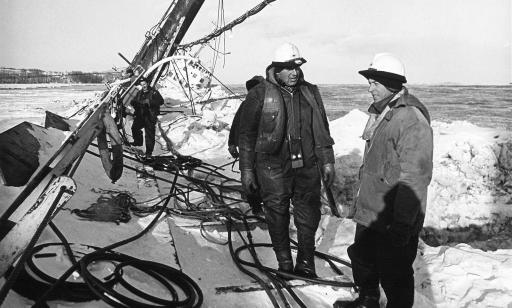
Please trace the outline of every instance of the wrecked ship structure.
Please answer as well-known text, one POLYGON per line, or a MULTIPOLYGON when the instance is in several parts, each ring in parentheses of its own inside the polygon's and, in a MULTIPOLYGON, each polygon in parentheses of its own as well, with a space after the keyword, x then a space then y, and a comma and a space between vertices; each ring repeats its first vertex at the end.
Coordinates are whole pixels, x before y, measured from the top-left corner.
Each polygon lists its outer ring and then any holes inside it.
MULTIPOLYGON (((204 45, 263 9, 274 0, 266 0, 232 22, 197 41, 181 45, 181 41, 205 0, 177 0, 172 2, 156 26, 151 29, 140 49, 131 61, 122 56, 137 74, 131 80, 111 83, 98 99, 77 110, 78 117, 67 118, 47 112, 45 128, 26 122, 0 134, 0 176, 5 186, 14 187, 12 201, 0 217, 0 276, 5 277, 0 292, 0 301, 27 301, 38 308, 52 302, 69 304, 90 302, 91 307, 106 305, 117 307, 223 307, 258 301, 264 296, 269 307, 312 307, 320 293, 296 292, 300 289, 314 288, 319 285, 349 291, 352 286, 347 270, 349 262, 317 251, 316 258, 325 265, 319 272, 321 279, 288 280, 299 277, 281 277, 275 269, 263 217, 249 214, 250 208, 241 189, 236 170, 228 168, 237 161, 208 162, 176 152, 172 141, 166 136, 179 130, 180 123, 186 123, 186 129, 194 128, 201 129, 199 124, 222 130, 240 103, 240 96, 233 92, 218 94, 212 82, 223 84, 192 52, 193 48, 201 49, 204 45), (166 102, 163 108, 167 122, 161 119, 159 127, 166 152, 149 161, 143 159, 139 150, 130 146, 123 113, 125 99, 143 77, 149 80, 152 87, 166 82, 181 90, 187 103, 178 105, 166 102), (223 108, 230 109, 223 122, 216 115, 210 120, 208 110, 218 111, 223 108), (46 159, 42 159, 41 152, 52 150, 46 159), (130 221, 131 216, 138 216, 138 222, 130 221), (14 299, 19 294, 24 300, 14 299)), ((334 202, 328 190, 328 201, 334 202)))

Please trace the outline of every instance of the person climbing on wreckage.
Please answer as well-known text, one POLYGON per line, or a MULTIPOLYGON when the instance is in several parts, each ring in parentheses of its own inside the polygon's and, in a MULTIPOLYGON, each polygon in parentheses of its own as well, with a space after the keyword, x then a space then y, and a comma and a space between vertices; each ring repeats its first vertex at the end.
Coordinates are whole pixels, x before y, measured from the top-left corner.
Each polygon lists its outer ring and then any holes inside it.
POLYGON ((414 271, 412 266, 417 254, 419 233, 422 228, 425 216, 428 186, 432 176, 433 135, 430 123, 430 117, 426 107, 403 86, 406 81, 404 65, 393 55, 383 53, 375 56, 369 68, 358 72, 368 80, 370 92, 374 101, 369 108, 370 116, 362 136, 366 143, 362 166, 360 170, 360 181, 353 219, 357 224, 354 243, 346 249, 351 260, 354 282, 359 290, 359 297, 353 301, 338 301, 334 303, 333 308, 378 308, 380 295, 379 282, 385 292, 388 308, 405 308, 412 307, 414 302, 414 271))
POLYGON ((249 91, 241 111, 239 141, 241 179, 244 190, 249 193, 259 189, 264 205, 264 211, 272 244, 278 263, 278 270, 309 278, 316 278, 314 257, 315 245, 315 235, 321 216, 320 190, 322 177, 326 185, 330 186, 334 179, 334 155, 332 147, 334 143, 329 131, 328 121, 318 87, 305 81, 300 66, 306 62, 295 45, 287 43, 276 49, 273 61, 266 69, 267 78, 256 85, 249 91), (298 251, 295 268, 292 259, 289 236, 290 200, 293 204, 294 221, 297 228, 298 251))
POLYGON ((161 95, 157 90, 150 86, 148 80, 141 77, 140 82, 141 89, 132 101, 131 104, 134 108, 134 117, 132 127, 131 126, 133 141, 130 145, 135 146, 142 146, 144 141, 142 133, 142 129, 144 129, 145 136, 145 146, 146 150, 145 155, 145 159, 151 159, 155 143, 157 117, 160 112, 160 106, 164 104, 164 100, 161 95))

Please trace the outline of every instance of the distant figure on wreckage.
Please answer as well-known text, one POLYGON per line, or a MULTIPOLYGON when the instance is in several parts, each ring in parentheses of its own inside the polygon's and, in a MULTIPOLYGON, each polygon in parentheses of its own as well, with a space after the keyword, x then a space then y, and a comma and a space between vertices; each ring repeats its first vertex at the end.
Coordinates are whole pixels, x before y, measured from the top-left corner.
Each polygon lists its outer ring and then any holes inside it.
POLYGON ((129 145, 136 146, 142 146, 145 138, 145 159, 151 159, 155 144, 157 117, 160 113, 160 106, 164 104, 164 100, 160 93, 157 90, 150 86, 148 80, 141 77, 140 82, 141 89, 130 103, 134 107, 133 121, 131 129, 132 131, 133 142, 129 145), (142 129, 144 129, 144 138, 143 140, 142 129))
POLYGON ((379 282, 387 298, 387 308, 411 308, 414 302, 414 273, 412 265, 416 257, 419 235, 425 218, 427 195, 427 189, 432 177, 433 136, 430 124, 430 117, 426 107, 402 85, 406 82, 404 66, 401 61, 391 54, 376 54, 368 69, 358 72, 368 80, 369 89, 374 101, 369 108, 370 116, 362 136, 366 143, 362 166, 359 175, 360 181, 358 193, 355 199, 355 212, 352 219, 357 223, 354 243, 346 249, 351 260, 354 282, 359 290, 359 297, 352 301, 339 300, 334 303, 333 308, 378 308, 380 296, 379 282))

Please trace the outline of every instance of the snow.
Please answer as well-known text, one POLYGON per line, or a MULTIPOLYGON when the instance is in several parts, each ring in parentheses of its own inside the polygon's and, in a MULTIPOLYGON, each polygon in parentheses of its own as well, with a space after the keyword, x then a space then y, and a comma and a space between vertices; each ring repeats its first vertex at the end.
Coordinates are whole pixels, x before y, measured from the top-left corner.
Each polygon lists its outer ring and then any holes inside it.
MULTIPOLYGON (((512 132, 484 128, 462 121, 447 123, 433 121, 432 126, 434 133, 434 170, 429 192, 425 229, 414 265, 416 290, 415 307, 512 307, 512 233, 510 225, 512 214, 512 132)), ((237 99, 225 99, 217 101, 196 105, 197 116, 174 114, 161 117, 160 124, 161 130, 171 142, 174 151, 206 160, 228 161, 227 142, 231 120, 241 101, 237 99)), ((330 127, 335 143, 337 177, 333 189, 339 206, 345 215, 354 194, 353 188, 364 150, 364 142, 360 137, 368 116, 356 108, 341 118, 331 121, 330 127)), ((322 219, 317 235, 318 250, 347 259, 346 249, 352 242, 355 226, 351 220, 332 217, 326 214, 322 219)), ((347 298, 353 296, 349 290, 315 286, 301 291, 301 296, 310 297, 310 303, 318 307, 328 307, 339 297, 347 298)), ((221 295, 226 308, 242 304, 247 307, 271 307, 264 292, 258 291, 242 298, 236 294, 221 295)), ((200 249, 205 260, 215 258, 219 252, 211 243, 200 241, 200 236, 191 231, 183 231, 186 236, 194 236, 199 245, 209 245, 211 249, 200 249)), ((187 100, 178 89, 167 88, 161 91, 166 99, 180 97, 183 105, 187 100)), ((165 236, 166 229, 160 226, 155 231, 162 243, 168 240, 165 236)), ((229 96, 217 88, 214 93, 206 94, 210 98, 229 96)), ((226 233, 211 231, 214 237, 223 238, 226 233)), ((149 218, 139 220, 141 227, 147 224, 149 218)), ((160 134, 159 143, 166 146, 164 138, 160 134)), ((25 111, 21 110, 18 115, 22 117, 25 111)), ((11 303, 16 303, 20 299, 14 298, 11 303)), ((172 151, 164 146, 163 151, 172 151)))

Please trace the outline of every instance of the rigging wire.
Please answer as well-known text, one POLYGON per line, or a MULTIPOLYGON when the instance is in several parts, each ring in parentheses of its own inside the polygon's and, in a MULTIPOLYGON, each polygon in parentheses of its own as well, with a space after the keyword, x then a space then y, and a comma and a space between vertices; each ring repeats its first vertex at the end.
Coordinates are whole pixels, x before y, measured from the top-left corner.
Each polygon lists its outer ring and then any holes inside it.
POLYGON ((258 13, 262 10, 269 4, 277 0, 265 0, 236 19, 225 26, 221 28, 216 30, 202 38, 192 42, 185 44, 179 45, 179 49, 188 49, 193 46, 197 45, 201 45, 219 36, 223 33, 231 29, 237 25, 241 23, 251 16, 252 16, 258 13))

